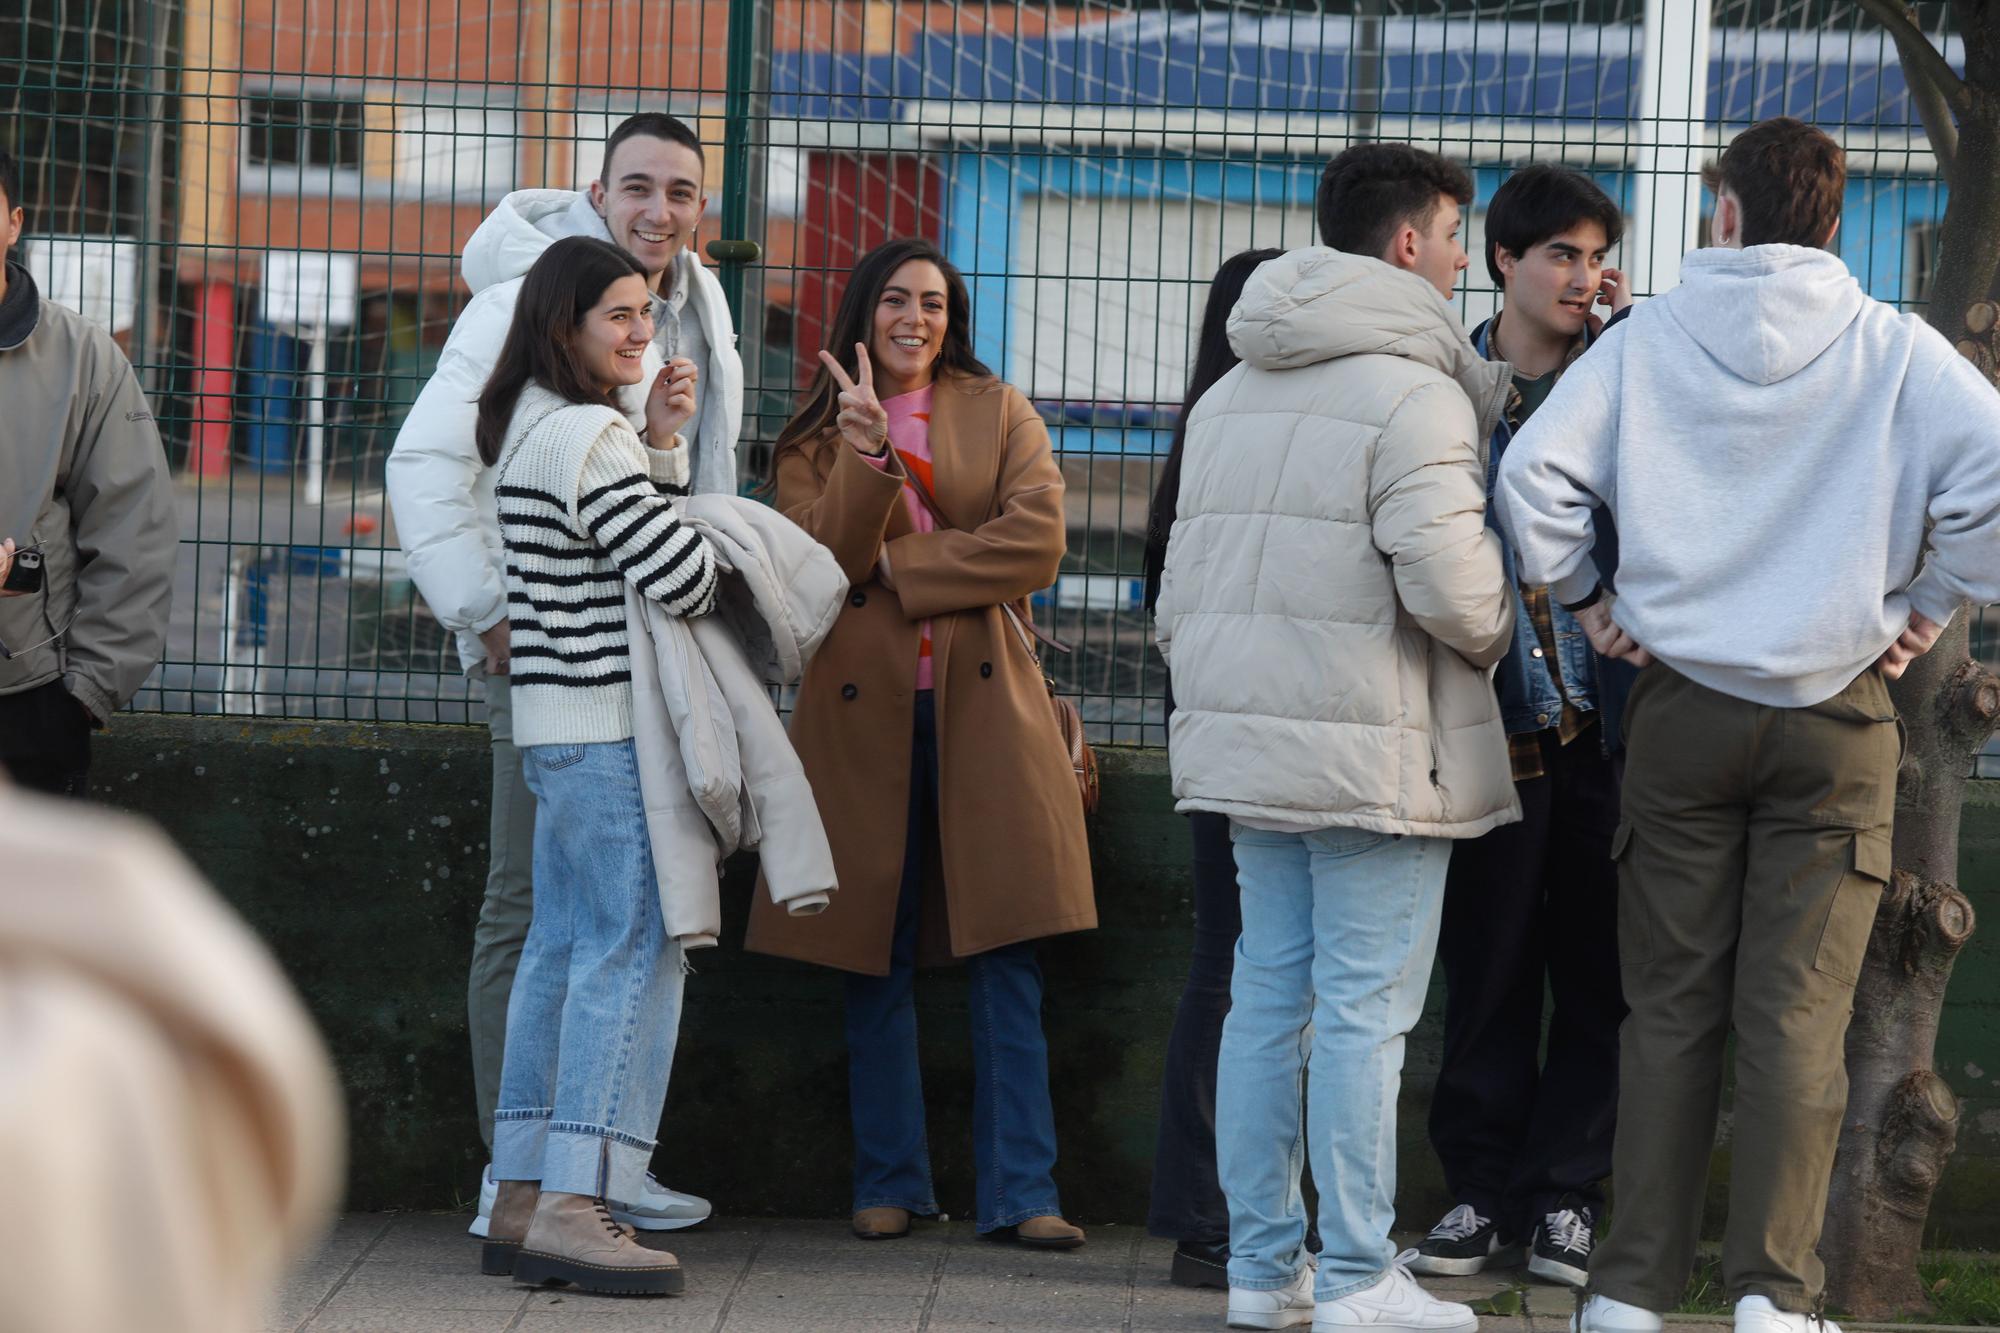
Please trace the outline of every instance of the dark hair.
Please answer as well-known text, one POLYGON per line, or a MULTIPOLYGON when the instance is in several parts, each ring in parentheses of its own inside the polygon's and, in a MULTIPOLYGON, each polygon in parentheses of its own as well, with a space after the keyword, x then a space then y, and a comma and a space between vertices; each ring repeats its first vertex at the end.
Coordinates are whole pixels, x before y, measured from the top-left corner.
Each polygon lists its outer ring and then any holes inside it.
POLYGON ((4 194, 8 209, 23 207, 20 191, 20 175, 17 161, 13 154, 4 147, 0 147, 0 194, 4 194))
POLYGON ((1169 534, 1176 515, 1188 415, 1202 395, 1240 362, 1227 337, 1227 321, 1252 273, 1264 263, 1285 253, 1280 249, 1250 249, 1231 256, 1219 266, 1211 282, 1197 338, 1193 363, 1166 461, 1162 466, 1150 509, 1143 562, 1146 602, 1149 609, 1156 599, 1169 534))
POLYGON ((573 403, 616 405, 611 395, 594 383, 574 350, 573 334, 613 282, 626 276, 647 277, 643 266, 623 248, 591 237, 566 237, 550 244, 529 270, 522 285, 502 350, 477 402, 475 438, 481 459, 490 467, 500 459, 507 429, 522 390, 532 380, 573 403))
POLYGON ((1474 198, 1473 180, 1463 168, 1438 155, 1403 144, 1362 144, 1345 149, 1327 164, 1318 189, 1317 220, 1322 244, 1347 252, 1381 258, 1400 227, 1407 224, 1422 230, 1431 226, 1441 196, 1448 196, 1465 206, 1474 198))
POLYGON ((1485 210, 1486 266, 1495 286, 1505 287, 1497 253, 1503 248, 1518 259, 1541 244, 1586 222, 1597 222, 1605 233, 1607 246, 1616 244, 1622 237, 1624 222, 1618 206, 1596 183, 1580 172, 1552 165, 1534 164, 1515 171, 1497 190, 1485 210))
MULTIPOLYGON (((961 273, 934 244, 917 237, 886 241, 862 257, 853 267, 827 339, 827 347, 850 376, 858 374, 854 346, 871 342, 874 312, 890 279, 904 263, 925 260, 937 266, 944 278, 947 300, 947 326, 934 372, 983 377, 993 374, 973 353, 970 332, 970 299, 961 273)), ((771 486, 775 486, 777 462, 788 450, 801 448, 833 425, 838 414, 838 385, 822 364, 807 388, 805 403, 780 432, 772 454, 771 486)))
POLYGON ((1842 148, 1824 132, 1795 118, 1782 117, 1764 121, 1737 135, 1718 160, 1703 167, 1702 180, 1716 194, 1726 187, 1741 205, 1741 241, 1744 246, 1779 243, 1824 249, 1841 215, 1847 172, 1842 148))
POLYGON ((666 113, 646 112, 633 115, 617 126, 607 138, 598 180, 607 186, 611 184, 610 168, 616 149, 631 138, 642 137, 656 138, 688 147, 706 166, 705 150, 697 133, 679 118, 666 113))

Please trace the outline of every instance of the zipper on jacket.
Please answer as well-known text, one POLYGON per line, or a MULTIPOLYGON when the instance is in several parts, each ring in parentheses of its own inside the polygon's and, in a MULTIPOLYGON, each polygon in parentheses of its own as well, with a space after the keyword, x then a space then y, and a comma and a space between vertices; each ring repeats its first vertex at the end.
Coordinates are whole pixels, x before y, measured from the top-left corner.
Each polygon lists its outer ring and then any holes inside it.
POLYGON ((1440 750, 1435 732, 1428 732, 1431 760, 1431 766, 1429 774, 1429 779, 1432 786, 1441 793, 1442 789, 1439 776, 1441 763, 1440 750))

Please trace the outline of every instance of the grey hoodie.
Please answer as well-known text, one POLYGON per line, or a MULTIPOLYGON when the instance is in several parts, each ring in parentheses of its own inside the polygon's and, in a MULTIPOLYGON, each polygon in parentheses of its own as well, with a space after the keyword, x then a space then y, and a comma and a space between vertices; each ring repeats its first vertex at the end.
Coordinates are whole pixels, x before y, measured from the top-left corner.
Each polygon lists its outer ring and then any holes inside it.
POLYGON ((1815 704, 1839 692, 1888 648, 1916 610, 1943 624, 1961 603, 2000 599, 2000 396, 1924 322, 1867 297, 1838 257, 1818 249, 1768 244, 1742 250, 1704 249, 1687 257, 1680 287, 1639 307, 1570 370, 1508 448, 1500 469, 1495 504, 1515 543, 1524 582, 1547 583, 1566 605, 1587 599, 1595 585, 1590 510, 1607 504, 1621 538, 1615 620, 1660 660, 1703 685, 1750 701, 1788 707, 1815 704), (1928 518, 1934 555, 1918 574, 1928 518))

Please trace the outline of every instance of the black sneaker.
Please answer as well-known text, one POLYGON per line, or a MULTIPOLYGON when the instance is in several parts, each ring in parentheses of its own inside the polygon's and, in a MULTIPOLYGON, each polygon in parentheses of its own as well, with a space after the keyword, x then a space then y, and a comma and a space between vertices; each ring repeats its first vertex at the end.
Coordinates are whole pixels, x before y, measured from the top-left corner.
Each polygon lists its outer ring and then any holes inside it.
POLYGON ((1477 1274, 1489 1266, 1503 1267, 1520 1261, 1519 1246, 1502 1239, 1498 1224, 1467 1205, 1460 1204, 1446 1214, 1417 1248, 1414 1259, 1407 1265, 1412 1274, 1446 1276, 1477 1274))
POLYGON ((1586 1285, 1588 1261, 1594 1242, 1594 1210, 1567 1195, 1534 1229, 1527 1267, 1531 1274, 1547 1281, 1582 1289, 1586 1285))
POLYGON ((1183 1240, 1177 1246, 1172 1257, 1170 1280, 1176 1287, 1228 1289, 1228 1267, 1230 1252, 1227 1242, 1211 1243, 1183 1240))

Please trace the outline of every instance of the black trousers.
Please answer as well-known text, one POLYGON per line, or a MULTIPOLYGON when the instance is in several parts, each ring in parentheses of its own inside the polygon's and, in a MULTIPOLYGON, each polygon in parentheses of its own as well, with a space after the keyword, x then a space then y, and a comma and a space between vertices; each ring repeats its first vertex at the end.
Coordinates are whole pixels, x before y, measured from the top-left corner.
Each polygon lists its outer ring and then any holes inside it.
POLYGON ((28 690, 0 697, 0 765, 14 782, 29 790, 81 798, 87 795, 91 724, 84 710, 58 680, 28 690))
POLYGON ((1194 847, 1194 940, 1189 972, 1165 1055, 1161 1109, 1148 1226, 1150 1234, 1180 1241, 1227 1245, 1230 1218, 1216 1167, 1215 1114, 1218 1052, 1224 1021, 1230 1008, 1234 950, 1242 928, 1236 874, 1226 816, 1206 812, 1190 815, 1194 847))
POLYGON ((1503 1233, 1519 1239, 1568 1192, 1602 1212, 1603 1182, 1610 1175, 1617 1103, 1618 1031, 1625 1014, 1616 943, 1617 877, 1610 846, 1618 821, 1622 756, 1606 758, 1595 728, 1564 746, 1544 732, 1545 776, 1517 783, 1524 818, 1454 847, 1446 891, 1439 952, 1447 988, 1444 1053, 1428 1126, 1452 1197, 1501 1223, 1503 1233), (1543 1054, 1544 988, 1554 1001, 1543 1054))

